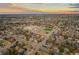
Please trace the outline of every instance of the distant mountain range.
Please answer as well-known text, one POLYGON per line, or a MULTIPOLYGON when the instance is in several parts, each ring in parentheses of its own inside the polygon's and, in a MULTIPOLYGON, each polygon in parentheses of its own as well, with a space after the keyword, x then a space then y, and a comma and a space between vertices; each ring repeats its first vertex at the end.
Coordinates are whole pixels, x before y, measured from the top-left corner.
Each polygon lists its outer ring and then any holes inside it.
POLYGON ((65 15, 72 15, 79 16, 79 14, 49 14, 45 13, 41 14, 43 13, 36 14, 36 13, 31 14, 27 13, 29 14, 0 14, 0 16, 34 16, 41 15, 54 16, 58 16, 62 15, 60 16, 65 15))

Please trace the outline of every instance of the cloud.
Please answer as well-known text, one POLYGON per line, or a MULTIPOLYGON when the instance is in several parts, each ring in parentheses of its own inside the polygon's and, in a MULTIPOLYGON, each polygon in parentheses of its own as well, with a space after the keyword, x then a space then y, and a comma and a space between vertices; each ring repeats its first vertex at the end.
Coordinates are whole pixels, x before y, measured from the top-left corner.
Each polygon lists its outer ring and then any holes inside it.
POLYGON ((57 14, 62 13, 64 14, 69 13, 67 14, 72 13, 77 13, 78 11, 79 9, 79 4, 75 4, 63 3, 0 3, 0 13, 20 13, 18 14, 22 13, 27 14, 28 13, 32 14, 30 13, 38 13, 36 14, 43 13, 57 13, 55 14, 59 13, 57 14), (73 11, 77 11, 77 12, 75 12, 73 11))

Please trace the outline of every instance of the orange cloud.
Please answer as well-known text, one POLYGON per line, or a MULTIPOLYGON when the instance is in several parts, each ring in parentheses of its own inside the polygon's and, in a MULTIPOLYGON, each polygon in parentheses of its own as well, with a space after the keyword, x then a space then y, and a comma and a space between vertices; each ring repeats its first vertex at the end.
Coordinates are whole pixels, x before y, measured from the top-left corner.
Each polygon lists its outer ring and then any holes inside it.
POLYGON ((13 13, 16 12, 14 13, 19 12, 23 12, 21 10, 15 9, 0 9, 0 13, 13 13))

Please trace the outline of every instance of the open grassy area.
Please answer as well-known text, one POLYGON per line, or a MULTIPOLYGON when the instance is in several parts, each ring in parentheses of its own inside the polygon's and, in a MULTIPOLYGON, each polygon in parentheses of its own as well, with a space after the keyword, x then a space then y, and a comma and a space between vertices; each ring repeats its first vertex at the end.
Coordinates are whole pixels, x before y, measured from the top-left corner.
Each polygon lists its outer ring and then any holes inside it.
POLYGON ((46 33, 47 34, 52 31, 53 28, 49 26, 48 26, 44 28, 44 30, 46 33))

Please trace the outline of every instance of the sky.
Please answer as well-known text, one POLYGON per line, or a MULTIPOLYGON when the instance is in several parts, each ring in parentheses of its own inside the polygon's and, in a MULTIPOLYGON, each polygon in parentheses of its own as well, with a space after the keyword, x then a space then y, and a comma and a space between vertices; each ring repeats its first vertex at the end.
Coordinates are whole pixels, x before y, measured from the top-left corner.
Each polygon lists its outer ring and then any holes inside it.
POLYGON ((37 14, 79 14, 79 4, 77 3, 0 3, 0 14, 34 14, 32 13, 37 14))

